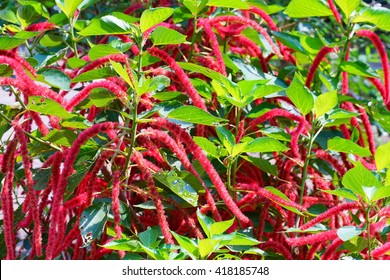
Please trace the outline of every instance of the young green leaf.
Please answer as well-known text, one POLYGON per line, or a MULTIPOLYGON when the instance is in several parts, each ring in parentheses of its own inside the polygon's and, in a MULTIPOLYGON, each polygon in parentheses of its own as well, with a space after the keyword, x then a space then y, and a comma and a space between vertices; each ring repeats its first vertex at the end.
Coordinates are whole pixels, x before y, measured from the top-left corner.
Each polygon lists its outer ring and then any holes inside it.
POLYGON ((366 186, 380 188, 383 186, 374 175, 368 170, 359 162, 358 162, 356 166, 348 171, 344 176, 342 180, 342 183, 344 187, 351 190, 355 194, 359 195, 366 200, 367 199, 366 194, 362 186, 366 186))
POLYGON ((66 119, 74 117, 74 115, 68 112, 58 103, 53 100, 49 99, 46 99, 40 96, 30 96, 28 100, 29 100, 27 107, 27 109, 35 112, 47 115, 55 116, 66 119))
POLYGON ((204 8, 208 1, 209 0, 184 0, 183 3, 183 4, 192 14, 194 16, 198 15, 200 11, 204 8))
POLYGON ((352 62, 345 61, 340 64, 340 66, 341 70, 348 73, 365 77, 368 77, 379 78, 379 76, 375 70, 368 65, 360 61, 352 62))
POLYGON ((149 226, 146 230, 138 234, 138 236, 142 244, 147 247, 155 247, 153 246, 157 240, 157 238, 159 235, 159 231, 154 228, 150 227, 149 226))
POLYGON ((73 17, 74 13, 77 9, 78 7, 84 0, 57 0, 55 1, 58 7, 63 11, 65 15, 69 18, 73 17))
POLYGON ((233 219, 219 222, 214 222, 216 223, 211 224, 210 229, 210 236, 213 237, 214 235, 218 235, 223 233, 229 228, 233 225, 234 221, 234 217, 233 219))
POLYGON ((368 148, 364 148, 355 143, 350 140, 342 138, 338 136, 328 140, 328 149, 331 150, 339 152, 349 153, 360 156, 364 157, 372 155, 368 148))
POLYGON ((210 230, 212 224, 216 222, 215 221, 207 216, 201 213, 199 209, 197 209, 197 213, 196 211, 198 221, 201 226, 207 237, 211 237, 210 230))
POLYGON ((376 149, 375 155, 375 159, 377 170, 380 171, 385 168, 386 168, 390 167, 390 142, 380 146, 376 149))
POLYGON ((301 18, 319 16, 330 16, 332 15, 332 11, 322 2, 317 0, 308 0, 304 1, 300 0, 292 0, 288 5, 285 10, 284 13, 293 18, 301 18))
POLYGON ((235 138, 231 131, 230 131, 224 127, 220 126, 217 126, 216 129, 217 135, 219 139, 223 145, 228 151, 230 153, 232 153, 233 146, 235 145, 235 138))
POLYGON ((92 20, 90 24, 84 29, 78 32, 80 35, 85 37, 90 36, 100 35, 121 34, 133 34, 138 35, 138 27, 123 20, 111 15, 107 15, 100 18, 96 18, 92 20))
POLYGON ((304 115, 308 114, 312 109, 314 105, 314 99, 309 89, 306 87, 304 85, 300 79, 297 74, 296 74, 293 79, 293 80, 290 85, 286 90, 286 92, 288 96, 294 104, 301 112, 304 115))
POLYGON ((223 7, 228 8, 247 9, 249 9, 250 8, 248 4, 241 0, 228 0, 230 1, 222 0, 210 0, 207 2, 207 6, 223 7))
POLYGON ((350 200, 357 201, 359 200, 357 196, 350 190, 345 188, 339 188, 341 189, 331 190, 320 190, 322 191, 330 194, 335 195, 339 197, 343 197, 348 199, 350 200))
POLYGON ((70 90, 71 79, 66 75, 66 74, 59 70, 51 68, 45 68, 41 70, 37 73, 43 75, 45 81, 53 87, 65 90, 70 90))
POLYGON ((109 45, 99 44, 100 45, 96 45, 91 48, 88 54, 88 55, 92 62, 93 61, 99 58, 109 55, 113 54, 117 54, 121 53, 119 50, 109 45))
POLYGON ((176 233, 173 231, 171 231, 171 232, 173 236, 176 240, 179 245, 186 251, 193 260, 197 260, 199 257, 199 253, 198 244, 193 240, 185 236, 180 235, 176 233))
POLYGON ((321 94, 316 100, 314 104, 314 108, 316 115, 317 119, 318 118, 329 112, 332 109, 338 104, 337 92, 336 90, 323 94, 321 94))
POLYGON ((351 15, 353 11, 355 11, 358 6, 359 8, 361 0, 335 0, 336 4, 341 8, 347 19, 351 15))
POLYGON ((160 7, 158 8, 154 8, 146 10, 142 13, 140 20, 140 26, 141 32, 144 32, 150 28, 164 21, 170 17, 173 13, 175 11, 171 8, 164 7, 160 7))
POLYGON ((197 124, 201 124, 211 126, 222 122, 226 122, 226 120, 218 117, 216 117, 194 106, 183 106, 174 110, 168 114, 167 118, 175 119, 178 120, 197 124))
POLYGON ((219 241, 211 238, 206 238, 198 241, 198 245, 199 251, 201 258, 204 258, 208 256, 219 247, 219 241))
POLYGON ((337 234, 340 239, 344 241, 347 241, 361 234, 364 230, 361 228, 356 227, 352 226, 347 226, 340 228, 337 230, 337 234))
POLYGON ((184 35, 180 33, 175 30, 161 26, 158 26, 152 33, 151 35, 152 41, 154 45, 172 45, 184 43, 186 40, 186 35, 184 35))
POLYGON ((354 23, 361 22, 366 22, 374 24, 377 27, 386 31, 390 31, 390 9, 383 7, 364 7, 359 13, 353 20, 354 23))

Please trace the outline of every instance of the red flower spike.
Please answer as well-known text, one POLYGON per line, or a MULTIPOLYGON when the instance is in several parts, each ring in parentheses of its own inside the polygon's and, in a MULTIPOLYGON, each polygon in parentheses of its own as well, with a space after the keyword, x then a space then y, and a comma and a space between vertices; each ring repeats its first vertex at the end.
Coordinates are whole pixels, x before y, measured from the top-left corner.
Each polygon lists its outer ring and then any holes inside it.
POLYGON ((335 18, 338 23, 341 23, 341 18, 340 14, 337 9, 333 1, 334 0, 328 0, 328 3, 329 7, 331 10, 335 18))
POLYGON ((315 73, 319 66, 321 62, 328 53, 334 52, 334 48, 330 48, 326 46, 324 46, 319 52, 315 58, 308 72, 308 74, 306 78, 306 84, 305 82, 306 87, 310 89, 312 81, 313 81, 315 73))
POLYGON ((207 36, 210 41, 211 46, 216 57, 219 65, 220 71, 225 77, 226 75, 226 67, 224 62, 222 56, 216 36, 211 27, 208 19, 201 18, 198 22, 199 25, 203 26, 204 29, 207 36))
POLYGON ((244 25, 249 26, 253 28, 261 34, 263 35, 270 45, 275 54, 280 57, 282 56, 279 49, 277 47, 270 36, 267 32, 267 31, 256 22, 252 20, 243 17, 235 16, 221 16, 210 19, 211 26, 219 22, 240 23, 244 25))
POLYGON ((173 237, 170 231, 168 222, 167 221, 162 203, 156 187, 153 180, 151 172, 148 169, 145 163, 145 161, 141 154, 137 151, 133 151, 132 159, 137 163, 141 171, 143 177, 146 182, 153 201, 156 207, 158 217, 158 221, 166 243, 169 244, 174 244, 173 237))
POLYGON ((247 216, 245 216, 237 206, 228 192, 225 185, 222 180, 218 173, 198 145, 193 141, 191 136, 179 126, 166 120, 167 119, 158 118, 154 124, 155 126, 160 127, 164 127, 170 131, 181 141, 186 144, 189 149, 194 156, 199 162, 202 166, 208 175, 215 186, 221 198, 225 203, 227 207, 237 218, 241 222, 243 227, 247 227, 252 223, 247 216))
POLYGON ((345 203, 331 208, 326 211, 310 221, 300 227, 301 230, 305 230, 329 218, 338 214, 343 211, 347 210, 351 210, 360 208, 358 204, 355 202, 351 202, 349 203, 345 203))
POLYGON ((330 231, 326 231, 319 233, 313 234, 302 237, 291 238, 287 238, 286 241, 290 246, 301 246, 309 244, 314 244, 318 242, 325 242, 329 240, 332 240, 337 238, 337 230, 328 230, 330 231))
POLYGON ((34 188, 34 184, 33 175, 31 169, 31 161, 28 150, 27 145, 27 138, 24 133, 24 132, 17 119, 14 119, 12 122, 16 137, 18 138, 20 145, 20 153, 22 157, 23 165, 26 179, 28 188, 29 198, 30 198, 29 205, 29 209, 32 213, 34 223, 33 240, 34 240, 33 247, 35 248, 35 252, 37 256, 42 256, 42 244, 41 227, 41 223, 39 213, 37 197, 37 192, 34 188))
POLYGON ((376 47, 380 57, 382 64, 384 79, 385 95, 382 96, 386 107, 390 110, 390 70, 389 61, 385 46, 377 34, 369 30, 359 30, 355 33, 361 37, 366 37, 371 40, 371 41, 375 46, 376 47))
POLYGON ((192 100, 195 106, 205 111, 207 111, 207 107, 205 105, 203 100, 195 88, 191 83, 188 77, 185 73, 183 69, 179 66, 173 58, 169 56, 169 54, 164 51, 161 50, 154 47, 148 49, 148 50, 150 54, 159 58, 169 65, 169 67, 173 69, 180 80, 185 89, 192 100))

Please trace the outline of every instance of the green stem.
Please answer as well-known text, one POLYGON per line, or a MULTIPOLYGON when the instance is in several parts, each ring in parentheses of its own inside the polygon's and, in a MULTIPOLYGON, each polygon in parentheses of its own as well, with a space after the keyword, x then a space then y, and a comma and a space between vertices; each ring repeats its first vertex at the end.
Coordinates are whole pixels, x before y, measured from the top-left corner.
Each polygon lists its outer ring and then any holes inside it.
POLYGON ((370 228, 371 228, 370 217, 369 215, 371 210, 371 209, 370 205, 366 211, 366 221, 367 227, 366 225, 367 231, 367 239, 368 255, 368 259, 370 260, 372 259, 371 254, 371 245, 370 228))
POLYGON ((196 32, 198 21, 197 15, 194 16, 194 21, 193 34, 191 40, 191 47, 189 56, 188 61, 190 61, 193 55, 194 47, 195 42, 196 32))
MULTIPOLYGON (((138 98, 136 90, 134 88, 133 92, 132 101, 132 125, 130 133, 130 145, 126 159, 125 165, 123 171, 128 179, 131 171, 130 160, 135 144, 137 129, 137 118, 138 98)), ((138 58, 138 63, 137 76, 138 82, 141 77, 142 65, 142 43, 140 43, 139 46, 140 52, 138 58)))
POLYGON ((78 58, 79 58, 79 56, 77 48, 77 41, 74 34, 74 19, 73 17, 69 19, 70 32, 71 42, 72 40, 72 45, 75 57, 78 58))

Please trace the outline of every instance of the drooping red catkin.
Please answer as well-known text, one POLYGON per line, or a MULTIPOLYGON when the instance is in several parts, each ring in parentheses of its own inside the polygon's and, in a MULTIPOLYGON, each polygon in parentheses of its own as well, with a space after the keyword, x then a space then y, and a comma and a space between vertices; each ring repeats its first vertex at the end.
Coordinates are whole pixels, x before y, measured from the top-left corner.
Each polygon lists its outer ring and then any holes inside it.
POLYGON ((351 203, 344 203, 340 205, 331 208, 326 211, 310 221, 300 227, 301 230, 305 230, 335 215, 343 211, 348 210, 358 209, 359 207, 358 203, 354 202, 349 202, 351 203))
POLYGON ((306 84, 305 82, 306 87, 310 89, 312 81, 313 81, 316 71, 319 66, 321 62, 328 53, 334 52, 334 48, 330 48, 324 45, 315 58, 309 69, 306 79, 306 84))
POLYGON ((7 162, 2 161, 4 166, 5 164, 6 175, 3 187, 1 193, 1 198, 3 217, 3 230, 5 242, 7 253, 5 259, 12 260, 16 258, 15 245, 15 239, 16 237, 14 231, 14 210, 13 205, 12 192, 14 176, 14 159, 16 144, 16 139, 10 141, 11 147, 9 145, 7 148, 8 155, 7 156, 7 162))
POLYGON ((334 254, 337 248, 342 245, 344 241, 339 238, 336 238, 327 248, 321 257, 321 260, 330 260, 334 254))
POLYGON ((204 29, 206 34, 210 41, 211 46, 216 57, 219 65, 220 73, 221 73, 226 76, 226 67, 222 57, 217 38, 211 27, 209 23, 209 20, 204 18, 200 18, 198 22, 204 29))
POLYGON ((186 90, 188 94, 192 100, 195 106, 205 111, 207 111, 207 107, 205 105, 203 100, 195 88, 191 83, 188 77, 185 73, 183 69, 179 66, 173 58, 169 56, 169 54, 157 48, 153 47, 148 49, 148 51, 150 54, 159 58, 169 65, 169 67, 173 69, 176 74, 181 81, 182 84, 186 90))
POLYGON ((146 166, 145 161, 142 156, 138 151, 133 151, 133 155, 132 157, 137 164, 141 171, 143 177, 146 182, 153 201, 156 207, 158 217, 158 221, 166 243, 169 244, 174 244, 173 237, 169 229, 169 225, 167 221, 162 203, 156 187, 153 180, 151 173, 146 166))
POLYGON ((330 240, 336 239, 337 237, 337 230, 328 230, 330 231, 325 231, 320 233, 308 235, 303 237, 290 238, 286 238, 286 242, 291 246, 300 246, 308 244, 314 244, 318 242, 324 242, 330 240))
POLYGON ((316 153, 316 157, 320 159, 324 160, 331 164, 332 166, 338 173, 341 177, 344 176, 347 170, 346 170, 345 166, 341 165, 338 160, 337 158, 333 157, 327 152, 323 150, 317 150, 316 153))
POLYGON ((388 252, 390 251, 390 240, 382 245, 376 248, 371 252, 371 256, 374 258, 376 258, 380 257, 384 255, 388 252))
POLYGON ((50 30, 55 28, 55 24, 47 21, 43 22, 41 22, 32 24, 25 28, 26 31, 39 32, 50 30))
POLYGON ((33 175, 31 169, 31 161, 28 150, 27 145, 27 139, 22 128, 19 123, 18 119, 14 119, 12 122, 16 137, 17 137, 20 144, 20 153, 22 157, 23 165, 26 179, 28 188, 29 198, 30 198, 29 205, 29 209, 32 213, 34 223, 33 240, 34 240, 33 247, 35 248, 35 252, 37 256, 42 256, 42 244, 41 227, 41 223, 39 213, 38 203, 37 196, 37 192, 34 188, 34 184, 33 175))
POLYGON ((191 136, 179 126, 166 120, 167 119, 158 118, 153 124, 159 127, 163 127, 167 129, 175 135, 179 139, 186 144, 188 148, 194 156, 199 162, 202 166, 210 178, 216 188, 218 193, 223 201, 227 207, 237 218, 241 222, 243 227, 249 226, 252 223, 247 216, 245 216, 237 206, 228 192, 226 187, 218 173, 198 145, 193 141, 191 136))
POLYGON ((8 143, 7 147, 3 156, 1 167, 1 172, 5 174, 9 171, 10 171, 10 167, 12 163, 16 147, 18 142, 16 138, 14 138, 8 143))
MULTIPOLYGON (((114 228, 116 236, 118 239, 122 238, 122 230, 120 224, 120 203, 119 199, 120 191, 120 171, 117 170, 113 172, 112 197, 112 208, 114 219, 114 228)), ((121 259, 124 257, 124 251, 119 251, 118 253, 121 259)))
POLYGON ((213 215, 213 218, 217 221, 221 221, 221 217, 215 204, 215 202, 210 192, 204 183, 204 182, 198 173, 188 159, 184 149, 177 144, 168 134, 162 131, 149 128, 146 130, 149 134, 147 135, 151 138, 162 141, 166 145, 174 152, 182 163, 185 168, 195 176, 202 184, 205 190, 206 194, 206 200, 208 204, 213 215))
POLYGON ((33 111, 31 111, 29 112, 31 117, 34 121, 42 135, 45 136, 49 133, 49 129, 46 125, 42 120, 40 115, 37 113, 33 111))
POLYGON ((112 54, 97 59, 87 65, 81 69, 80 70, 77 74, 77 76, 83 73, 97 68, 111 61, 119 62, 124 63, 128 60, 128 56, 124 54, 112 54))
POLYGON ((331 10, 335 18, 338 23, 341 23, 341 18, 340 14, 337 9, 333 1, 334 0, 328 0, 328 3, 329 7, 331 10))
POLYGON ((251 7, 249 11, 258 15, 263 19, 272 31, 278 31, 278 27, 276 25, 273 21, 271 17, 265 12, 259 8, 257 7, 251 7))
POLYGON ((65 221, 60 218, 62 210, 61 211, 62 206, 63 196, 67 185, 67 181, 73 170, 73 165, 79 151, 82 145, 89 139, 93 137, 99 133, 103 133, 116 128, 117 124, 118 123, 106 122, 97 124, 87 129, 81 133, 74 142, 68 152, 65 159, 64 166, 59 178, 59 182, 54 194, 52 205, 51 220, 48 242, 48 248, 51 248, 46 253, 46 259, 52 259, 56 244, 53 243, 55 239, 61 239, 58 235, 60 230, 63 226, 65 221))
POLYGON ((313 244, 307 253, 305 257, 306 260, 313 260, 315 253, 320 249, 322 245, 320 241, 319 243, 313 244))
POLYGON ((0 51, 0 55, 1 55, 7 56, 13 59, 17 62, 24 68, 30 72, 33 77, 37 77, 37 74, 35 70, 26 60, 15 53, 11 51, 0 51))
POLYGON ((369 30, 359 30, 355 33, 361 37, 366 37, 371 40, 371 41, 375 46, 376 47, 378 52, 381 59, 384 77, 384 80, 385 94, 383 97, 384 102, 387 108, 390 110, 390 70, 389 61, 385 46, 377 34, 369 30))
POLYGON ((262 250, 271 249, 272 249, 284 256, 286 260, 292 260, 294 259, 289 250, 284 244, 277 241, 274 241, 270 240, 260 244, 259 246, 262 250))
POLYGON ((227 22, 231 23, 233 22, 237 23, 241 23, 244 25, 249 26, 253 28, 261 34, 263 35, 270 45, 273 51, 276 55, 280 57, 282 56, 279 49, 278 48, 275 44, 270 36, 264 28, 262 27, 256 22, 252 20, 243 17, 235 16, 221 16, 210 19, 211 26, 212 25, 216 23, 223 22, 227 22))
POLYGON ((66 110, 71 111, 72 111, 75 106, 81 102, 86 98, 87 98, 92 90, 98 88, 104 88, 112 92, 120 99, 122 103, 126 103, 126 98, 127 98, 126 94, 122 89, 121 87, 112 82, 108 81, 98 81, 87 85, 87 86, 72 98, 68 103, 65 108, 66 110))

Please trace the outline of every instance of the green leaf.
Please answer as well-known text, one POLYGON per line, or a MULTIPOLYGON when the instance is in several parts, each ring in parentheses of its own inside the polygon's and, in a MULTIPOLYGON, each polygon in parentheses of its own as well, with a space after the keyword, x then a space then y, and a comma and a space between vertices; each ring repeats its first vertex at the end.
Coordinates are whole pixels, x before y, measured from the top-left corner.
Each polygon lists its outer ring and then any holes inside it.
POLYGON ((180 235, 172 231, 171 232, 171 233, 174 237, 179 245, 186 251, 193 260, 197 260, 199 255, 198 245, 197 245, 195 241, 185 236, 180 235))
POLYGON ((52 171, 51 173, 51 168, 42 168, 37 172, 36 172, 33 178, 34 182, 35 180, 34 189, 37 190, 43 190, 47 187, 51 177, 52 171))
POLYGON ((109 206, 107 203, 101 202, 93 205, 85 209, 82 213, 80 220, 79 226, 80 232, 83 237, 88 239, 86 243, 90 243, 94 240, 99 239, 102 234, 108 218, 109 206))
POLYGON ((271 164, 268 160, 265 160, 261 158, 257 158, 249 156, 240 156, 244 159, 260 169, 265 172, 274 176, 276 176, 278 175, 278 171, 276 166, 271 164))
POLYGON ((210 229, 210 236, 213 237, 214 235, 218 235, 223 233, 232 226, 234 222, 234 217, 233 219, 219 222, 214 222, 216 223, 211 224, 210 229))
POLYGON ((104 68, 100 68, 88 71, 83 73, 72 79, 72 83, 80 82, 84 82, 99 79, 101 79, 114 76, 116 75, 116 72, 110 67, 102 67, 104 68))
POLYGON ((337 90, 336 90, 323 94, 321 94, 316 100, 314 104, 314 108, 316 115, 317 119, 318 118, 329 112, 332 109, 338 104, 337 90))
POLYGON ((278 32, 274 31, 273 33, 276 38, 284 45, 294 50, 299 52, 306 53, 306 52, 302 45, 300 41, 300 37, 288 33, 278 32))
POLYGON ((209 140, 203 137, 199 137, 195 136, 196 137, 193 137, 194 142, 205 152, 209 155, 215 157, 215 158, 219 158, 223 153, 223 151, 212 142, 209 140))
POLYGON ((337 234, 340 239, 344 241, 347 241, 361 234, 364 230, 360 228, 352 226, 345 226, 347 227, 342 227, 337 230, 337 234))
POLYGON ((230 1, 222 0, 210 0, 207 2, 207 6, 211 6, 228 8, 247 9, 249 9, 250 8, 248 4, 241 0, 228 0, 230 1))
POLYGON ((206 235, 208 236, 206 237, 211 237, 210 230, 211 225, 214 223, 215 223, 215 221, 207 216, 201 213, 199 209, 197 209, 197 213, 196 211, 198 221, 206 235))
POLYGON ((372 155, 368 148, 364 148, 355 143, 350 140, 339 137, 335 137, 333 138, 328 140, 328 149, 331 150, 339 152, 349 153, 360 156, 365 157, 370 156, 372 155))
POLYGON ((47 115, 55 116, 66 119, 74 117, 74 115, 65 110, 60 104, 53 100, 49 99, 45 99, 44 97, 38 96, 30 96, 28 100, 28 102, 27 109, 35 112, 47 115))
POLYGON ((172 170, 168 172, 167 171, 163 172, 156 173, 152 176, 167 187, 178 196, 185 201, 191 205, 195 207, 198 203, 198 195, 196 191, 192 188, 192 186, 187 183, 173 171, 172 170))
POLYGON ((367 8, 363 8, 360 12, 353 20, 354 23, 359 22, 367 22, 371 23, 375 25, 379 28, 388 31, 390 31, 390 9, 388 9, 384 7, 365 7, 367 8))
POLYGON ((225 77, 221 74, 206 67, 201 66, 196 64, 185 62, 178 62, 177 64, 182 68, 185 70, 190 71, 197 73, 200 73, 213 80, 217 80, 217 81, 221 82, 225 77))
POLYGON ((140 245, 146 254, 147 253, 152 259, 157 260, 163 260, 165 259, 163 255, 158 252, 158 250, 149 248, 140 243, 140 245))
POLYGON ((168 114, 167 118, 169 118, 187 122, 211 126, 215 125, 221 122, 226 122, 227 120, 217 117, 214 116, 194 106, 183 106, 174 110, 168 114))
POLYGON ((339 197, 343 197, 353 201, 357 201, 359 200, 357 196, 350 190, 345 188, 339 188, 341 189, 331 190, 320 190, 322 191, 330 194, 335 195, 339 197))
POLYGON ((349 62, 345 61, 340 64, 340 66, 341 70, 348 73, 365 77, 370 77, 379 78, 379 76, 375 70, 371 68, 366 64, 362 62, 358 61, 354 62, 349 62))
POLYGON ((366 194, 363 189, 363 186, 366 186, 380 188, 383 186, 374 175, 368 170, 358 161, 357 166, 347 172, 344 176, 342 180, 343 186, 351 190, 355 194, 360 195, 361 197, 366 199, 366 194))
POLYGON ((113 54, 117 54, 121 53, 119 50, 109 45, 101 44, 100 45, 96 45, 91 48, 88 54, 89 58, 90 56, 91 61, 93 61, 99 58, 109 55, 113 54))
POLYGON ((206 238, 198 241, 198 245, 199 251, 201 258, 205 258, 219 247, 219 240, 217 240, 210 238, 206 238))
POLYGON ((108 242, 103 245, 101 245, 102 247, 113 250, 117 250, 133 252, 143 252, 143 250, 138 241, 137 240, 121 239, 115 239, 117 240, 112 240, 108 242))
POLYGON ((228 151, 230 153, 232 153, 233 146, 235 145, 235 138, 231 131, 230 131, 224 127, 220 126, 217 126, 216 129, 217 135, 219 139, 223 145, 228 151))
POLYGON ((20 6, 17 11, 17 17, 19 21, 23 27, 26 27, 41 17, 41 16, 32 5, 27 5, 23 6, 20 6))
POLYGON ((96 18, 92 20, 90 24, 84 29, 78 33, 82 36, 107 35, 114 34, 138 34, 138 29, 136 26, 116 17, 111 15, 107 15, 100 18, 96 18))
POLYGON ((57 5, 64 13, 68 18, 72 18, 79 5, 84 1, 82 0, 57 0, 55 1, 57 5))
POLYGON ((380 171, 385 168, 386 168, 390 167, 390 142, 380 146, 376 149, 375 155, 375 159, 377 170, 380 171))
POLYGON ((15 14, 12 10, 4 9, 0 11, 0 19, 1 19, 8 22, 15 24, 19 24, 19 22, 15 14))
POLYGON ((133 83, 129 75, 125 66, 122 66, 122 64, 118 62, 112 61, 110 61, 116 73, 120 75, 129 85, 133 87, 133 83))
POLYGON ((0 37, 0 50, 10 50, 15 48, 23 44, 26 40, 24 39, 17 38, 10 36, 5 35, 1 36, 0 37))
POLYGON ((150 28, 164 21, 170 17, 173 13, 175 11, 171 8, 164 7, 160 7, 158 8, 154 8, 146 10, 142 13, 140 20, 140 26, 141 32, 144 32, 150 28))
POLYGON ((180 33, 175 30, 161 26, 158 26, 151 34, 152 41, 154 45, 172 45, 184 43, 186 40, 186 35, 184 35, 180 33))
POLYGON ((53 129, 45 136, 42 139, 54 144, 63 146, 67 147, 71 147, 74 142, 77 138, 77 133, 76 135, 73 131, 65 130, 61 130, 53 129))
POLYGON ((293 18, 302 18, 318 16, 329 16, 333 15, 331 10, 319 0, 308 0, 304 1, 300 0, 292 0, 288 5, 285 10, 284 13, 293 18))
POLYGON ((138 234, 138 236, 142 244, 147 247, 153 247, 154 243, 156 242, 159 235, 159 231, 151 227, 148 227, 146 230, 138 234))
POLYGON ((355 11, 357 7, 359 7, 361 0, 335 0, 336 4, 338 5, 345 15, 347 19, 351 15, 353 11, 355 11))
POLYGON ((304 115, 308 114, 312 109, 314 105, 314 99, 309 89, 306 87, 304 85, 301 81, 297 74, 296 73, 290 85, 286 90, 286 92, 288 96, 294 104, 301 112, 304 115))
POLYGON ((44 76, 44 80, 49 84, 54 87, 57 88, 64 90, 70 90, 70 89, 71 80, 66 74, 59 70, 51 68, 43 68, 45 69, 41 69, 38 73, 44 76))
POLYGON ((209 0, 184 0, 183 3, 184 6, 191 12, 193 16, 198 15, 200 11, 204 8, 208 1, 209 0))
POLYGON ((378 188, 374 194, 373 195, 371 201, 374 202, 380 199, 381 199, 385 198, 390 197, 390 186, 384 186, 379 188, 378 188))
MULTIPOLYGON (((277 189, 273 187, 269 186, 263 188, 275 195, 288 202, 291 201, 284 193, 277 189)), ((273 201, 278 204, 284 208, 299 215, 302 215, 302 213, 298 210, 290 206, 285 206, 287 205, 282 204, 279 202, 273 201)))
POLYGON ((269 137, 261 137, 253 140, 252 141, 240 144, 240 146, 236 145, 233 149, 233 151, 232 155, 235 156, 239 154, 239 153, 256 152, 266 153, 267 152, 283 152, 288 150, 291 149, 287 147, 279 141, 273 138, 269 137))

